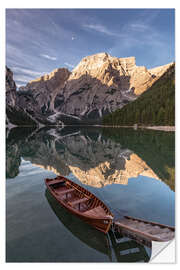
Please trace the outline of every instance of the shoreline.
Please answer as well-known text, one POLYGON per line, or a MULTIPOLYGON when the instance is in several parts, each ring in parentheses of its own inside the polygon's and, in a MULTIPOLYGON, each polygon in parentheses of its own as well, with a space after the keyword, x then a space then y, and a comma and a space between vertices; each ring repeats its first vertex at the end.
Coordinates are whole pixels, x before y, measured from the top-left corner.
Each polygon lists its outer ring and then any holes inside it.
MULTIPOLYGON (((94 125, 64 125, 64 127, 93 127, 108 128, 133 128, 134 130, 141 129, 147 129, 163 131, 170 132, 175 132, 175 126, 137 126, 133 125, 131 126, 127 126, 115 125, 117 126, 109 125, 102 125, 96 124, 94 125)), ((53 128, 58 127, 63 127, 60 125, 52 125, 50 126, 46 125, 42 126, 44 125, 37 127, 39 126, 24 125, 20 126, 16 126, 12 125, 13 126, 6 125, 7 130, 8 129, 24 127, 30 127, 39 128, 39 129, 43 127, 49 127, 53 128)))
POLYGON ((122 128, 120 127, 125 128, 132 128, 136 130, 139 129, 150 129, 154 130, 165 131, 169 132, 171 131, 175 132, 175 126, 133 126, 135 125, 131 126, 125 126, 117 125, 119 126, 107 125, 96 125, 94 126, 105 127, 122 128))
POLYGON ((169 132, 167 131, 174 131, 175 133, 175 126, 149 126, 145 127, 147 129, 160 130, 169 132))

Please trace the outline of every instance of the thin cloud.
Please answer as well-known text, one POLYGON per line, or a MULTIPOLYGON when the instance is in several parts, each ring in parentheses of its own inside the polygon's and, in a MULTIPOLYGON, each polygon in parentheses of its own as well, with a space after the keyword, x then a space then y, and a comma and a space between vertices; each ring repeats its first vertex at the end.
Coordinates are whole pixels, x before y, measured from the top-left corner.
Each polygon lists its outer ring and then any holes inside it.
POLYGON ((17 67, 12 67, 13 72, 17 73, 24 74, 30 77, 38 76, 42 76, 42 73, 40 72, 35 71, 28 69, 17 67))
POLYGON ((14 80, 20 82, 21 82, 25 84, 29 82, 30 81, 29 76, 22 75, 16 74, 14 74, 14 80))
POLYGON ((40 56, 47 59, 54 61, 58 60, 57 59, 56 57, 50 56, 46 54, 41 54, 40 56))
POLYGON ((141 23, 134 23, 130 24, 130 26, 133 30, 143 32, 148 30, 149 28, 149 26, 145 24, 141 23))
POLYGON ((117 33, 113 32, 103 25, 99 24, 84 24, 83 27, 90 30, 94 30, 101 33, 105 34, 109 36, 114 36, 118 37, 121 36, 117 33))
POLYGON ((76 67, 72 64, 65 62, 64 64, 69 67, 72 68, 76 67))
POLYGON ((49 73, 47 72, 40 72, 32 70, 27 68, 24 68, 13 66, 12 65, 11 69, 13 72, 14 76, 14 80, 18 83, 18 87, 23 85, 25 85, 30 81, 42 76, 45 74, 49 73))

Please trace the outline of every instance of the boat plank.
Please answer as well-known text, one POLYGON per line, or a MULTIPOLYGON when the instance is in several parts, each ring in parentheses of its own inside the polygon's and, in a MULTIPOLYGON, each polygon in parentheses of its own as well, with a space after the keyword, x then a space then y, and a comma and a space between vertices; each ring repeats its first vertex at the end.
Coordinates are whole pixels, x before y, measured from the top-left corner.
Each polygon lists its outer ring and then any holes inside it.
POLYGON ((71 213, 77 216, 85 221, 95 228, 106 234, 109 230, 112 224, 113 219, 113 215, 106 205, 92 193, 83 187, 75 183, 69 179, 65 177, 59 176, 53 179, 44 179, 48 189, 51 193, 58 201, 58 203, 67 209, 71 213), (79 203, 79 208, 72 207, 79 203), (55 186, 51 185, 50 183, 55 184, 55 186), (92 203, 84 203, 88 201, 92 203), (65 182, 64 185, 60 183, 65 182))
POLYGON ((156 225, 161 227, 164 228, 165 228, 165 227, 170 229, 174 231, 175 231, 175 228, 171 226, 163 224, 162 224, 155 222, 150 221, 142 219, 129 216, 124 216, 124 218, 131 220, 132 220, 145 223, 146 224, 150 224, 154 226, 156 226, 156 225))
POLYGON ((62 190, 58 190, 57 194, 59 195, 63 195, 74 191, 74 188, 70 188, 66 189, 61 191, 62 190))
POLYGON ((106 214, 105 210, 100 206, 96 206, 98 207, 94 207, 94 208, 84 212, 85 215, 94 216, 98 216, 96 217, 101 216, 105 216, 106 214))
POLYGON ((56 183, 61 183, 65 182, 64 179, 55 179, 50 181, 49 180, 48 185, 49 185, 58 184, 56 183))
POLYGON ((114 216, 104 203, 93 194, 89 191, 70 180, 62 176, 58 176, 53 179, 45 179, 47 187, 52 194, 58 201, 63 206, 69 210, 72 213, 78 216, 88 223, 104 233, 108 232, 113 223, 113 230, 114 228, 119 232, 123 232, 133 236, 136 239, 141 239, 141 242, 145 240, 150 241, 167 241, 173 239, 175 229, 173 227, 158 223, 140 219, 128 216, 124 216, 123 219, 117 220, 113 222, 114 216), (79 209, 79 210, 73 207, 79 203, 79 209), (85 204, 85 202, 89 201, 92 200, 92 202, 85 204), (65 199, 63 195, 67 195, 65 199), (82 207, 80 207, 81 202, 82 203, 82 207))
POLYGON ((89 199, 85 197, 80 199, 76 198, 78 199, 70 202, 67 203, 73 206, 77 205, 77 204, 85 202, 89 200, 89 199))
POLYGON ((134 218, 128 218, 124 217, 124 218, 115 222, 114 221, 115 228, 123 231, 127 231, 130 233, 138 235, 146 239, 156 241, 168 241, 174 238, 174 228, 172 227, 161 224, 150 222, 138 219, 137 220, 134 218))

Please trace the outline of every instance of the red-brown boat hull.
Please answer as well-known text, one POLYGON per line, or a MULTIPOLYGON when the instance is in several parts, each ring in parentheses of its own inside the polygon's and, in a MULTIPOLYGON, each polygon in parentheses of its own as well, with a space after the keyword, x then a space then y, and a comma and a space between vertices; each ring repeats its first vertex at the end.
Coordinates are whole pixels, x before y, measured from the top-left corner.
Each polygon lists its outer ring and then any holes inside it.
POLYGON ((47 187, 50 192, 56 199, 59 203, 60 204, 70 212, 84 221, 95 228, 104 233, 107 233, 109 230, 111 226, 113 219, 113 215, 104 203, 100 200, 93 194, 84 188, 73 182, 65 177, 59 176, 60 179, 63 180, 62 179, 69 184, 77 190, 79 189, 82 192, 86 195, 90 196, 92 199, 96 200, 99 205, 107 212, 107 214, 103 216, 89 216, 85 213, 81 212, 74 208, 70 206, 57 196, 57 195, 51 187, 51 181, 58 179, 58 177, 57 177, 53 179, 45 179, 45 182, 47 187))

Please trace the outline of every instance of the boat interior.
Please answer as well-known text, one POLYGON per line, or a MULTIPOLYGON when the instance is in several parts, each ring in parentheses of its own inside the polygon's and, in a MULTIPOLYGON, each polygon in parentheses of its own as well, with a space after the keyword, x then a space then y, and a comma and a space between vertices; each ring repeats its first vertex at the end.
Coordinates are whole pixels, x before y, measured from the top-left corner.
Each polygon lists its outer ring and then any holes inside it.
POLYGON ((111 215, 111 214, 105 205, 97 198, 91 193, 82 187, 79 186, 74 183, 67 181, 65 181, 62 177, 62 180, 58 179, 58 182, 57 180, 53 180, 49 183, 49 187, 52 189, 55 194, 56 198, 60 200, 68 206, 88 216, 93 216, 102 217, 106 216, 111 215))

